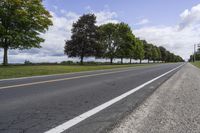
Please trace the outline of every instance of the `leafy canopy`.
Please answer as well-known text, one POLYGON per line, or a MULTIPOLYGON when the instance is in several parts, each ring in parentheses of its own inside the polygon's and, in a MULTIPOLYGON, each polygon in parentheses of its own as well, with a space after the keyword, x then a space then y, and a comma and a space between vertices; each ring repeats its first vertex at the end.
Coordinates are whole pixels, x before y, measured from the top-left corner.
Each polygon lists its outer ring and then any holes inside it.
POLYGON ((100 26, 98 31, 99 31, 100 38, 100 42, 103 48, 103 57, 110 58, 114 58, 116 56, 117 42, 117 25, 112 23, 107 23, 109 24, 105 24, 100 26))
POLYGON ((140 59, 141 61, 144 57, 144 46, 142 41, 138 38, 136 38, 135 41, 135 59, 140 59))
POLYGON ((122 58, 126 58, 130 57, 132 51, 133 45, 132 47, 134 40, 134 34, 133 36, 131 28, 127 25, 129 24, 121 23, 119 24, 117 24, 117 34, 118 32, 117 37, 118 48, 117 51, 117 57, 122 58))
POLYGON ((81 62, 83 61, 83 57, 95 56, 99 53, 100 47, 98 41, 98 27, 94 24, 96 24, 96 18, 94 14, 86 14, 82 16, 81 16, 77 22, 73 24, 71 40, 66 41, 65 49, 64 52, 70 57, 79 57, 81 58, 81 62))
POLYGON ((50 14, 44 7, 41 0, 1 0, 0 3, 0 46, 1 48, 22 49, 28 49, 34 47, 38 48, 40 47, 40 43, 44 41, 45 40, 40 37, 40 33, 44 33, 52 23, 50 14))

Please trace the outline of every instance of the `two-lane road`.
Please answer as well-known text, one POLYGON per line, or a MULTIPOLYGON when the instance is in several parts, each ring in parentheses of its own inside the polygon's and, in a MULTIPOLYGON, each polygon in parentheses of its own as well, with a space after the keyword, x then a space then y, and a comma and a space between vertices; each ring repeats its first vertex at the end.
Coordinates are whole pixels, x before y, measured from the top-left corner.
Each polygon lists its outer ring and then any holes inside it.
POLYGON ((41 133, 46 131, 51 132, 59 132, 63 131, 66 132, 85 133, 104 132, 112 128, 112 126, 136 107, 146 98, 163 82, 180 69, 183 64, 179 63, 174 64, 163 64, 145 67, 127 68, 108 70, 78 73, 36 77, 7 80, 0 80, 0 132, 3 133, 41 133))

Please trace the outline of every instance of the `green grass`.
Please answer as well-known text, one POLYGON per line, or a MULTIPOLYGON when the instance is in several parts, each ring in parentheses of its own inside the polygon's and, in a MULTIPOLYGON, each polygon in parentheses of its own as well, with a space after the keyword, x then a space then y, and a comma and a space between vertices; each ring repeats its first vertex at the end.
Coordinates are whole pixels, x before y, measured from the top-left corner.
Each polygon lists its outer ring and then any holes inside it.
POLYGON ((14 78, 21 77, 35 76, 42 75, 57 74, 66 73, 77 72, 94 70, 111 69, 116 68, 131 67, 142 66, 146 66, 149 64, 131 64, 127 65, 82 65, 84 66, 78 65, 42 65, 24 66, 0 66, 0 79, 14 78))
POLYGON ((198 61, 190 63, 197 67, 200 68, 200 61, 198 61))

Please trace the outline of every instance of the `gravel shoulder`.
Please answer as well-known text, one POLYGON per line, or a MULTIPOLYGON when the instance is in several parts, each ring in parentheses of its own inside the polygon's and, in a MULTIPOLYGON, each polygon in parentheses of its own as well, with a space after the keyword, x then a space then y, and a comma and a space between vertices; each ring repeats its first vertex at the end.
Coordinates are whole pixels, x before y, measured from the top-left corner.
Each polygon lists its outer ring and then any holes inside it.
POLYGON ((110 133, 170 133, 199 133, 200 129, 200 70, 194 66, 188 63, 179 71, 163 84, 159 88, 141 105, 128 116, 121 121, 110 133))

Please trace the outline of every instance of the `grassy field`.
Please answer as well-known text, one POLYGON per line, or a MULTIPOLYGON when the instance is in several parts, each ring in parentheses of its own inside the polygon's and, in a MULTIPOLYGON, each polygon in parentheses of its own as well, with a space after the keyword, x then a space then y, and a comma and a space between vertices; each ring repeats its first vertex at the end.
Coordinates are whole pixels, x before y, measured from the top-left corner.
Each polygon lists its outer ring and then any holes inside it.
POLYGON ((131 67, 142 66, 146 66, 149 64, 132 64, 128 65, 83 65, 85 66, 77 65, 42 65, 24 66, 0 66, 0 79, 14 78, 21 77, 35 76, 42 75, 56 74, 65 73, 77 72, 94 70, 111 69, 116 68, 131 67))
POLYGON ((190 63, 197 67, 200 68, 200 61, 198 61, 190 63))

